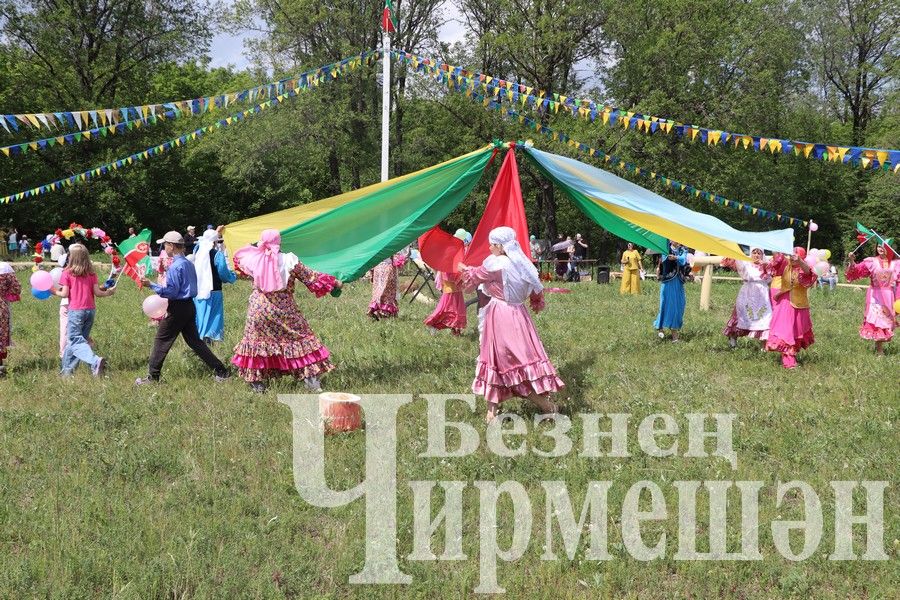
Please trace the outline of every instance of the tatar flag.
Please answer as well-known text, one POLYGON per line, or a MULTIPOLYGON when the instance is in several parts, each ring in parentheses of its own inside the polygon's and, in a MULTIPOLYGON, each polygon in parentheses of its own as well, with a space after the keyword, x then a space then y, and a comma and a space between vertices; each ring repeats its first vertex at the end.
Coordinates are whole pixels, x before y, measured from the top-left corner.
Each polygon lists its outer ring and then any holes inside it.
POLYGON ((385 0, 385 4, 382 17, 382 26, 383 30, 389 33, 397 31, 397 23, 394 11, 394 6, 392 0, 385 0))
POLYGON ((119 251, 123 255, 125 262, 123 273, 132 279, 138 284, 139 288, 142 287, 141 279, 146 276, 152 269, 152 263, 150 257, 150 242, 152 238, 152 232, 148 229, 143 229, 140 233, 118 244, 119 251))

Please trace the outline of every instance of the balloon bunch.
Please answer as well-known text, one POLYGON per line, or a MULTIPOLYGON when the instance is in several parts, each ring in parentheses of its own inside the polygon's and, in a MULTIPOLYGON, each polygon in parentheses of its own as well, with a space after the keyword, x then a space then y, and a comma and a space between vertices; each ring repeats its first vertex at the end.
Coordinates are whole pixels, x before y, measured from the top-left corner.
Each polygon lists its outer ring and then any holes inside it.
POLYGON ((827 262, 831 257, 831 251, 827 249, 821 249, 813 248, 808 251, 804 260, 811 269, 820 277, 830 273, 831 265, 827 262))
POLYGON ((37 270, 31 276, 30 281, 32 289, 31 292, 33 296, 39 300, 44 300, 48 298, 52 295, 51 289, 54 285, 53 277, 49 271, 37 270))

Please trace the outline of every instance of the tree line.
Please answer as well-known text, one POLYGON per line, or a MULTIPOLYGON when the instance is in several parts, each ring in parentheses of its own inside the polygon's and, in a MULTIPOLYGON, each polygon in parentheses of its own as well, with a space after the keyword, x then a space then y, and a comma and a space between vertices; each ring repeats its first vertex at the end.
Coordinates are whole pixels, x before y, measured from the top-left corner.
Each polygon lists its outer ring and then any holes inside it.
MULTIPOLYGON (((896 84, 900 6, 897 0, 641 0, 626 4, 604 0, 396 0, 399 25, 392 46, 546 90, 706 126, 779 138, 886 148, 900 148, 900 87, 896 84), (452 45, 439 41, 438 27, 448 19, 457 19, 467 32, 464 40, 452 45)), ((225 7, 202 0, 0 0, 0 112, 9 113, 70 110, 145 104, 234 91, 317 67, 380 45, 380 16, 384 3, 378 0, 242 0, 225 7), (258 29, 250 48, 251 68, 210 68, 209 44, 216 29, 258 29)), ((189 224, 224 223, 354 189, 379 181, 381 72, 379 66, 360 68, 237 125, 219 130, 197 143, 64 190, 0 206, 0 223, 38 236, 74 221, 122 235, 132 224, 160 231, 189 224)), ((855 220, 888 234, 900 234, 900 176, 796 157, 709 147, 658 134, 650 136, 546 111, 530 115, 551 128, 660 174, 753 206, 816 221, 820 226, 812 242, 839 255, 851 247, 855 220)), ((598 165, 595 161, 397 65, 392 76, 391 175, 404 174, 468 152, 495 139, 534 139, 537 146, 598 165)), ((96 140, 0 159, 0 195, 33 187, 139 151, 232 113, 227 109, 96 140)), ((601 231, 525 161, 520 162, 526 206, 534 234, 544 239, 581 232, 601 259, 618 253, 620 241, 601 231)), ((785 227, 664 188, 638 176, 634 181, 693 209, 712 214, 739 228, 759 230, 785 227)), ((486 200, 492 178, 488 175, 445 225, 473 229, 486 200)), ((14 135, 0 131, 2 146, 49 135, 24 128, 14 135)), ((797 227, 797 239, 805 241, 806 231, 797 227)))

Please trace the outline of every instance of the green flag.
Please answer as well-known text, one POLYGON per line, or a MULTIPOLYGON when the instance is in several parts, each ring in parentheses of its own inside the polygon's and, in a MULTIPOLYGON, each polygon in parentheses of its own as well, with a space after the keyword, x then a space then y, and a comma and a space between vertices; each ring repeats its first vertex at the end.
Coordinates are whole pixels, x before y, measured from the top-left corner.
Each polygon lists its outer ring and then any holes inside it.
MULTIPOLYGON (((332 275, 344 281, 351 281, 360 277, 370 268, 403 248, 442 220, 458 206, 480 179, 493 153, 493 148, 489 146, 468 154, 417 172, 349 192, 320 202, 330 208, 281 229, 281 251, 295 253, 304 263, 312 268, 332 275)), ((316 202, 306 207, 316 207, 316 202)))
POLYGON ((123 270, 124 274, 131 278, 137 283, 139 287, 142 287, 141 279, 152 271, 152 264, 150 258, 150 243, 152 236, 152 232, 148 229, 143 229, 140 233, 121 242, 117 245, 120 252, 123 256, 125 263, 123 270))

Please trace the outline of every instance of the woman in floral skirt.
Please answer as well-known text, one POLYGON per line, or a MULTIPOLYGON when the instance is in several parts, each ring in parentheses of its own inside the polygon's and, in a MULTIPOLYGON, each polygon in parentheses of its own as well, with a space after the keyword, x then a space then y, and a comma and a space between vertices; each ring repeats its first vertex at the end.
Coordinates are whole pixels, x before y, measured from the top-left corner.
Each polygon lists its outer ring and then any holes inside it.
POLYGON ((303 380, 311 391, 321 391, 320 377, 334 368, 328 350, 315 335, 297 306, 293 294, 298 280, 319 298, 341 286, 341 282, 330 275, 319 273, 302 264, 294 253, 280 253, 280 235, 278 231, 270 229, 262 232, 261 241, 255 246, 248 246, 235 253, 234 262, 237 271, 253 278, 253 290, 251 294, 243 337, 235 348, 232 362, 238 369, 240 377, 249 383, 254 392, 264 392, 270 379, 284 375, 290 375, 303 380))
POLYGON ((372 271, 372 297, 367 314, 376 320, 398 316, 399 309, 397 299, 399 269, 405 264, 406 256, 402 251, 377 264, 372 271))

